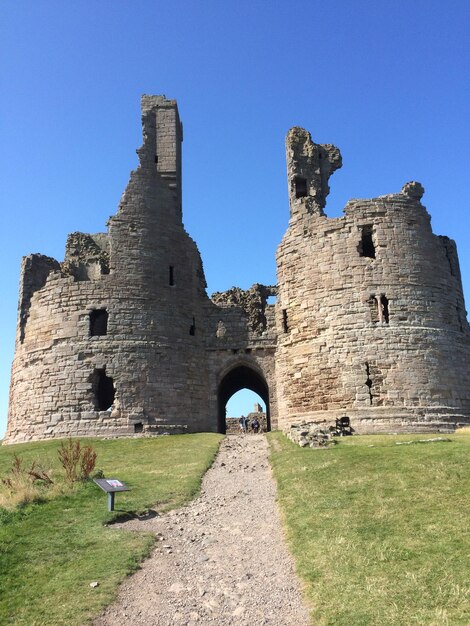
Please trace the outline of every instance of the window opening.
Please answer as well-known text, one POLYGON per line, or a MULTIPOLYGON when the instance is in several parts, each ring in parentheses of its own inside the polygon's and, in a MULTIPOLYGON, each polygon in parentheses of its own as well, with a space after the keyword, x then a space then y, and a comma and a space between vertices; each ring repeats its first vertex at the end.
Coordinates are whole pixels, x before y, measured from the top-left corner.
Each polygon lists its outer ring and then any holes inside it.
POLYGON ((174 266, 169 265, 169 284, 170 286, 174 286, 175 282, 174 281, 174 266))
POLYGON ((295 192, 296 198, 300 198, 305 197, 308 195, 307 186, 307 182, 306 178, 298 176, 294 177, 295 192))
POLYGON ((189 330, 189 334, 192 336, 196 335, 195 334, 196 329, 195 318, 195 317, 192 318, 192 323, 189 330))
POLYGON ((288 324, 287 309, 283 309, 282 312, 282 319, 283 331, 284 333, 288 333, 288 324))
POLYGON ((376 259, 375 250, 375 246, 373 240, 373 225, 367 225, 362 227, 361 237, 361 241, 358 248, 360 256, 365 257, 376 259))
POLYGON ((378 308, 379 312, 379 321, 384 322, 387 324, 389 323, 389 309, 388 305, 389 301, 385 295, 381 294, 379 298, 378 308))
POLYGON ((271 305, 272 305, 276 304, 277 296, 275 295, 269 295, 266 300, 266 304, 271 305))
POLYGON ((141 422, 139 422, 134 424, 134 433, 142 433, 143 431, 143 423, 141 422))
POLYGON ((368 362, 366 362, 365 365, 366 372, 367 378, 365 382, 365 384, 368 388, 369 400, 371 406, 373 402, 373 396, 371 391, 372 385, 373 383, 371 378, 370 377, 370 367, 368 362))
POLYGON ((158 155, 155 155, 155 163, 158 164, 158 155))
POLYGON ((108 312, 104 309, 94 309, 89 314, 89 332, 90 336, 102 336, 107 334, 108 312))
POLYGON ((389 324, 389 301, 387 297, 383 294, 379 295, 381 296, 371 295, 368 300, 371 316, 371 321, 375 323, 379 322, 389 324))
POLYGON ((106 411, 111 408, 114 402, 115 394, 115 390, 113 380, 112 378, 107 376, 104 368, 102 369, 95 369, 92 378, 92 386, 94 398, 94 404, 95 410, 102 411, 106 411))

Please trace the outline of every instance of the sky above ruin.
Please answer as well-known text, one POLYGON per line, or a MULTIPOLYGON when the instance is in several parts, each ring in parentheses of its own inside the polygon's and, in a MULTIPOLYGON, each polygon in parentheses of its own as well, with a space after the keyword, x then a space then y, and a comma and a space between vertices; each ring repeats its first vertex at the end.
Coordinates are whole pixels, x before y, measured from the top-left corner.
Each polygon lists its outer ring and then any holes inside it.
MULTIPOLYGON (((246 289, 256 282, 275 284, 275 251, 289 222, 284 146, 285 133, 295 124, 309 129, 315 142, 336 144, 343 154, 343 168, 332 176, 326 211, 331 218, 340 216, 347 199, 398 192, 406 181, 420 180, 426 191, 422 200, 432 217, 433 232, 456 239, 468 306, 470 295, 470 259, 468 206, 470 63, 468 31, 470 4, 467 0, 376 0, 289 0, 239 0, 232 2, 185 0, 160 1, 82 0, 67 3, 62 0, 3 0, 0 7, 0 166, 2 301, 0 312, 0 438, 6 426, 9 374, 14 348, 20 257, 36 251, 62 261, 68 232, 100 232, 116 209, 131 170, 137 166, 136 148, 141 145, 140 94, 161 94, 177 99, 184 126, 183 161, 183 210, 185 227, 198 244, 204 264, 209 293, 236 285, 246 289)), ((228 408, 234 415, 252 410, 252 398, 228 408)))

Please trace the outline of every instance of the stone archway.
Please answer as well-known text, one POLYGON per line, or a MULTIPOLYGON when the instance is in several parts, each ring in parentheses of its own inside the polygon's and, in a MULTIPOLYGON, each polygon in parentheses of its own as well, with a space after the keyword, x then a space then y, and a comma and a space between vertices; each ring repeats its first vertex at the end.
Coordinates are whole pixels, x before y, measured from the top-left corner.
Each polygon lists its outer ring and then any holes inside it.
POLYGON ((217 424, 218 432, 225 434, 226 427, 225 422, 226 418, 225 409, 227 402, 233 394, 242 389, 246 388, 258 394, 262 399, 266 406, 267 429, 271 430, 269 395, 269 389, 263 374, 246 364, 240 364, 229 370, 223 377, 218 386, 217 398, 218 402, 218 420, 217 424))

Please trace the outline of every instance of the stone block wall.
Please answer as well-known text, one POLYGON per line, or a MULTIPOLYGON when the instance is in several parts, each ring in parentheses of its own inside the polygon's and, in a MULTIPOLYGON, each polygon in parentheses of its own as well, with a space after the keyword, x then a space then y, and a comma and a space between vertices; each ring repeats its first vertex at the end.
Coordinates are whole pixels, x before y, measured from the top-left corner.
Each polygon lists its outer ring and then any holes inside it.
MULTIPOLYGON (((470 379, 469 372, 470 338, 454 242, 432 234, 429 215, 420 200, 424 190, 419 183, 407 183, 399 193, 368 200, 353 200, 346 205, 344 218, 329 219, 315 203, 315 197, 291 197, 291 218, 289 227, 277 252, 278 280, 278 342, 276 355, 279 413, 281 426, 301 421, 330 420, 346 412, 356 422, 357 430, 393 429, 421 422, 433 426, 468 419, 470 412, 470 379)), ((289 135, 287 141, 289 178, 297 177, 297 139, 289 135)), ((310 153, 321 152, 324 147, 311 143, 310 153)))
POLYGON ((286 137, 291 223, 277 251, 277 286, 254 285, 246 291, 236 287, 208 298, 200 253, 183 226, 181 200, 181 156, 182 128, 175 101, 161 96, 142 96, 143 145, 137 150, 139 160, 106 233, 69 235, 63 263, 36 253, 22 261, 15 359, 12 368, 7 443, 74 435, 86 436, 143 435, 166 432, 225 431, 225 404, 234 392, 246 387, 258 393, 267 405, 267 429, 303 422, 330 422, 340 415, 349 414, 356 432, 454 428, 457 423, 470 423, 470 338, 455 243, 432 233, 429 216, 421 202, 423 190, 419 183, 409 183, 398 193, 367 200, 350 200, 342 218, 330 219, 323 214, 331 175, 341 164, 341 154, 336 146, 314 144, 308 132, 295 126, 286 137), (269 297, 278 295, 276 304, 269 304, 269 297))

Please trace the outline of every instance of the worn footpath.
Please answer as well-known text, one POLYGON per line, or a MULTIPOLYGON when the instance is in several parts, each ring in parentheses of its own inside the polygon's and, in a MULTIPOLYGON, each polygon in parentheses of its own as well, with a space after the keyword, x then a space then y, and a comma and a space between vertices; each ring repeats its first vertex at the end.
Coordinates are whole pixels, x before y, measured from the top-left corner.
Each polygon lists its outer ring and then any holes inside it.
POLYGON ((267 459, 268 445, 264 435, 238 435, 225 437, 215 463, 205 476, 200 497, 184 508, 144 521, 136 519, 121 526, 126 528, 154 532, 158 539, 156 550, 138 572, 122 584, 117 602, 112 605, 94 622, 94 626, 155 625, 176 625, 199 626, 207 624, 234 625, 305 626, 308 622, 308 612, 302 600, 292 561, 285 545, 277 507, 275 487, 267 459))

